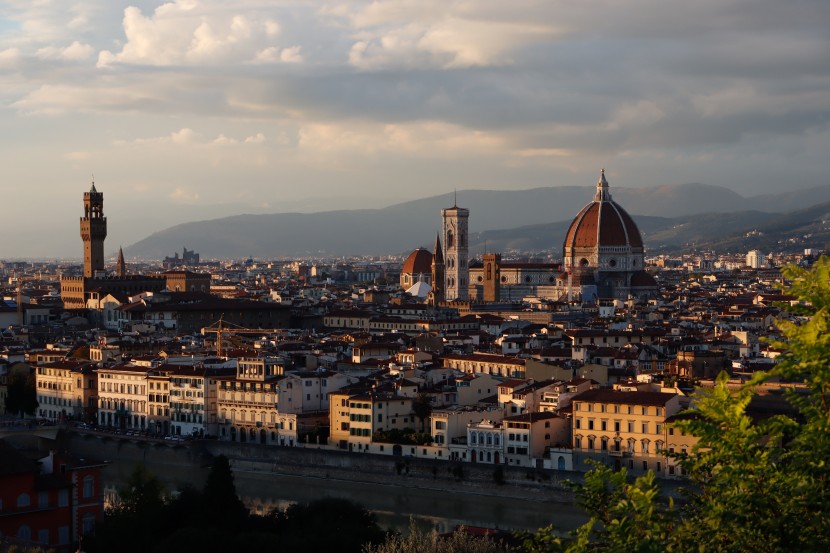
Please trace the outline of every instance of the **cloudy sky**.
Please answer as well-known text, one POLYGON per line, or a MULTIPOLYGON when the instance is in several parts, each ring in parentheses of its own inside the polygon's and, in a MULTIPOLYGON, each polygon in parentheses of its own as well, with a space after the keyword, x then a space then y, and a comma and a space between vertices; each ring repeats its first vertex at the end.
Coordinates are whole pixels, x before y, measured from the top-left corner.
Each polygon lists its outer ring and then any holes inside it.
POLYGON ((172 224, 228 214, 375 207, 464 188, 522 188, 563 185, 594 185, 599 167, 606 166, 613 187, 695 182, 727 186, 745 195, 830 184, 825 166, 830 148, 830 3, 826 0, 580 0, 464 0, 315 1, 219 0, 134 1, 0 0, 0 179, 4 208, 0 257, 81 256, 78 228, 82 196, 94 174, 109 220, 108 252, 172 224))

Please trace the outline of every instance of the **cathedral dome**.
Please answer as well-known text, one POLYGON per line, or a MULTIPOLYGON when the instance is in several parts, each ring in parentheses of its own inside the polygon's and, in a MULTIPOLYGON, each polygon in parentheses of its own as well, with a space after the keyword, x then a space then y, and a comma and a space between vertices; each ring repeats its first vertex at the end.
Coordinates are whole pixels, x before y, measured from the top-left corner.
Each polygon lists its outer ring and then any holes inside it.
POLYGON ((409 255, 403 265, 401 272, 413 275, 417 275, 421 273, 430 274, 433 257, 432 253, 424 248, 418 248, 409 255))
POLYGON ((643 248, 643 243, 640 233, 631 216, 611 198, 603 170, 597 186, 597 192, 593 201, 584 207, 574 219, 567 232, 564 246, 566 250, 577 248, 618 247, 643 248))

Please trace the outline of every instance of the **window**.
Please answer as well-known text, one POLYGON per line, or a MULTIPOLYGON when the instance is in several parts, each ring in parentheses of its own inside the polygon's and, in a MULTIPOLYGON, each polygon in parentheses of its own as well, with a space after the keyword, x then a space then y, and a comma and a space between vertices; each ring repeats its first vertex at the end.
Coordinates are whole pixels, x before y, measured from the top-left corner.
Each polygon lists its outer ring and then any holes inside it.
POLYGON ((58 543, 61 545, 65 545, 69 543, 69 526, 63 526, 58 529, 58 543))
POLYGON ((59 491, 58 502, 58 507, 64 507, 68 506, 69 502, 69 495, 68 490, 64 489, 59 491))
POLYGON ((46 491, 42 491, 38 493, 38 507, 40 508, 44 508, 48 507, 49 501, 48 492, 46 491))
POLYGON ((47 545, 49 544, 49 529, 40 529, 38 532, 38 539, 37 541, 42 544, 47 545))
POLYGON ((31 541, 31 531, 30 527, 26 525, 19 526, 17 533, 17 539, 24 541, 31 541))
POLYGON ((94 493, 94 476, 89 475, 84 477, 83 481, 82 498, 89 498, 93 497, 94 493))
POLYGON ((602 431, 606 431, 607 429, 607 422, 603 420, 602 422, 601 420, 601 429, 602 431))
POLYGON ((581 419, 575 419, 575 427, 576 429, 580 429, 581 427, 581 419))
POLYGON ((27 493, 23 493, 18 496, 17 501, 17 507, 29 507, 31 503, 30 497, 27 493))

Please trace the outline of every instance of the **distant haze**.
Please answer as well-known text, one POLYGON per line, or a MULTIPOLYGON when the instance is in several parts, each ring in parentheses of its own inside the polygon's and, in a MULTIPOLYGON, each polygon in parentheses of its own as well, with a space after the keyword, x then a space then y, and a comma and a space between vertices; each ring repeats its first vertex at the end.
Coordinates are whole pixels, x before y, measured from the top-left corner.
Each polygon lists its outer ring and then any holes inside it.
POLYGON ((829 184, 826 157, 830 147, 830 3, 825 0, 732 0, 591 2, 519 0, 509 2, 424 0, 333 1, 107 0, 0 0, 0 183, 4 209, 0 257, 81 257, 77 226, 81 196, 94 176, 109 219, 108 254, 176 224, 232 215, 378 208, 466 189, 512 191, 542 187, 591 187, 603 165, 615 189, 635 189, 698 182, 724 187, 746 198, 829 184))
MULTIPOLYGON (((431 248, 440 225, 440 208, 452 206, 456 196, 451 194, 420 199, 379 209, 341 210, 308 214, 292 213, 241 215, 177 225, 157 232, 125 249, 129 256, 159 258, 170 253, 172 244, 183 244, 200 252, 204 258, 225 258, 251 255, 262 258, 405 254, 419 246, 431 248)), ((746 198, 725 188, 699 184, 687 184, 653 188, 611 189, 613 198, 635 216, 648 248, 671 247, 717 239, 780 218, 781 213, 830 201, 830 186, 781 194, 746 198)), ((592 187, 558 187, 505 192, 469 190, 457 194, 459 205, 470 210, 470 247, 473 254, 482 253, 486 243, 491 251, 551 251, 558 255, 568 225, 577 212, 593 198, 592 187)), ((802 214, 805 223, 817 216, 802 214)))

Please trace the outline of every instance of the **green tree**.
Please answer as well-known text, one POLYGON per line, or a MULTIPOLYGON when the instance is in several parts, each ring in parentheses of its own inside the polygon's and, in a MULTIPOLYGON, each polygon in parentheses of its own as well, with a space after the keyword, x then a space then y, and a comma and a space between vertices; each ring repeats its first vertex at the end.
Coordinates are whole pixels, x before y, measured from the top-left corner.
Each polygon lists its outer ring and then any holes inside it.
POLYGON ((782 290, 802 300, 801 306, 787 309, 803 318, 778 322, 784 338, 772 344, 788 351, 772 371, 756 373, 750 381, 731 390, 726 373, 720 374, 713 388, 696 391, 694 415, 674 423, 675 428, 698 437, 698 444, 689 452, 675 455, 691 481, 680 508, 661 498, 651 472, 631 482, 624 470, 618 473, 601 466, 586 475, 585 484, 575 486, 578 500, 592 519, 564 540, 548 527, 526 541, 524 549, 532 552, 605 550, 614 551, 830 551, 830 439, 830 258, 823 257, 809 270, 791 266, 783 270, 785 277, 793 283, 782 290), (776 415, 755 421, 746 411, 761 385, 772 379, 799 384, 784 392, 795 415, 776 415))

